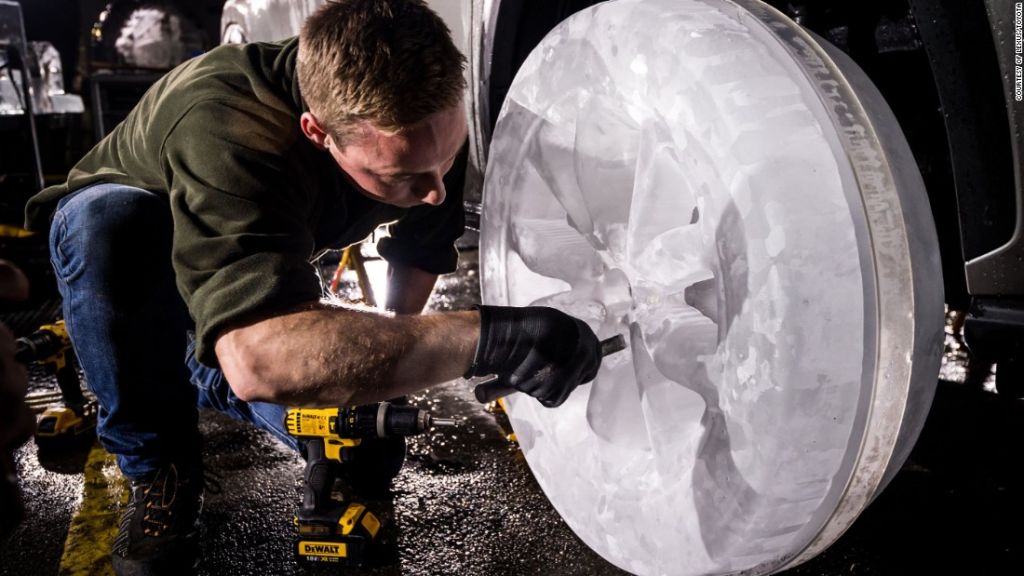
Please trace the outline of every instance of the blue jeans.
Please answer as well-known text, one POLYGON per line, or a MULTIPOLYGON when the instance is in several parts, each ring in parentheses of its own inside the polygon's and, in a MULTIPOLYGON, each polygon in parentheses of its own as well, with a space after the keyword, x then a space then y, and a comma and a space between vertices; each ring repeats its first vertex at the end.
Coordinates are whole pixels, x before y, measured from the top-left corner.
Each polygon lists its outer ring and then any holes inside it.
POLYGON ((64 318, 88 386, 99 401, 98 437, 105 448, 116 456, 122 472, 131 479, 144 478, 167 464, 197 469, 201 462, 197 407, 213 408, 266 429, 289 446, 297 448, 297 441, 283 430, 285 407, 278 405, 238 400, 220 370, 201 365, 194 356, 193 324, 187 308, 176 287, 171 258, 173 225, 167 197, 134 187, 102 183, 83 188, 59 201, 50 233, 51 260, 63 300, 64 318))

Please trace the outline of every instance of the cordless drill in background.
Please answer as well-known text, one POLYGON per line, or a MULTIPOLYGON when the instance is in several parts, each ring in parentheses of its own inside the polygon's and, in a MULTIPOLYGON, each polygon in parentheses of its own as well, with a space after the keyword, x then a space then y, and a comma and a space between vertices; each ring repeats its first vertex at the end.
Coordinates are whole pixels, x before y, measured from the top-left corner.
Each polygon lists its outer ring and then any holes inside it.
POLYGON ((383 402, 361 406, 322 409, 294 408, 287 411, 285 425, 287 432, 298 439, 306 458, 303 503, 294 516, 298 532, 295 551, 299 564, 312 565, 331 562, 346 566, 363 566, 372 555, 373 546, 381 527, 381 520, 362 503, 342 501, 331 496, 335 481, 339 476, 339 465, 343 462, 359 465, 354 451, 364 440, 410 436, 424 432, 433 426, 455 426, 455 420, 435 417, 418 407, 383 402))
POLYGON ((84 397, 74 361, 74 356, 70 338, 63 319, 53 324, 44 325, 31 334, 16 340, 15 360, 23 364, 38 363, 44 365, 56 378, 60 392, 62 405, 47 408, 37 421, 36 444, 52 444, 74 439, 89 438, 96 425, 97 403, 84 397))

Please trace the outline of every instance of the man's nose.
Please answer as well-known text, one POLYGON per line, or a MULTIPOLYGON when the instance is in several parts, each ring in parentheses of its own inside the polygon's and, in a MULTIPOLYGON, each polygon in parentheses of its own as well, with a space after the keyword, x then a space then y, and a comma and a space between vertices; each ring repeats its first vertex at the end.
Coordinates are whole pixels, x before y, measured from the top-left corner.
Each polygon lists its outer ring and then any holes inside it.
POLYGON ((426 177, 421 188, 416 191, 416 195, 423 203, 436 206, 442 204, 446 196, 446 191, 441 174, 436 174, 426 177))

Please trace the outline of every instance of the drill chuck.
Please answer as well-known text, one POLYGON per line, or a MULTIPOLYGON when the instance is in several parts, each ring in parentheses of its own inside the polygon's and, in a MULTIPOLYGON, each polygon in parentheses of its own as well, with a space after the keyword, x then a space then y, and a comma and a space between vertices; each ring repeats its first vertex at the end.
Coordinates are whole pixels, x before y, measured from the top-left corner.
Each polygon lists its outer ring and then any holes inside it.
POLYGON ((413 406, 396 405, 386 402, 381 402, 375 405, 366 405, 339 410, 337 427, 339 436, 355 438, 381 438, 416 435, 425 431, 431 426, 432 417, 425 411, 413 406))
POLYGON ((66 347, 65 341, 60 335, 48 330, 40 330, 27 336, 17 339, 16 343, 15 360, 23 364, 28 364, 35 361, 41 361, 61 353, 66 347))
POLYGON ((419 434, 434 426, 455 426, 455 420, 440 418, 434 418, 426 411, 413 406, 397 405, 387 402, 350 407, 327 409, 289 409, 284 425, 290 434, 297 437, 343 438, 357 440, 376 438, 401 437, 419 434))

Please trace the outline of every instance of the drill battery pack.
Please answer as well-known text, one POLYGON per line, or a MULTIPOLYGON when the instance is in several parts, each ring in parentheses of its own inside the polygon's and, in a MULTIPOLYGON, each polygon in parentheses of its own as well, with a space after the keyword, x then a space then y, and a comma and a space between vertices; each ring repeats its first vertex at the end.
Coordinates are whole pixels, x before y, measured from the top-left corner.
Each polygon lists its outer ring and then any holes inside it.
POLYGON ((339 503, 327 511, 316 511, 308 509, 299 509, 294 520, 298 530, 295 552, 297 561, 305 565, 315 565, 336 564, 342 566, 363 566, 372 561, 376 548, 376 539, 381 526, 380 520, 361 503, 339 503))
POLYGON ((98 406, 95 400, 91 400, 77 406, 62 405, 49 408, 39 417, 35 434, 36 442, 40 445, 83 440, 91 443, 95 436, 95 430, 97 419, 98 406))

